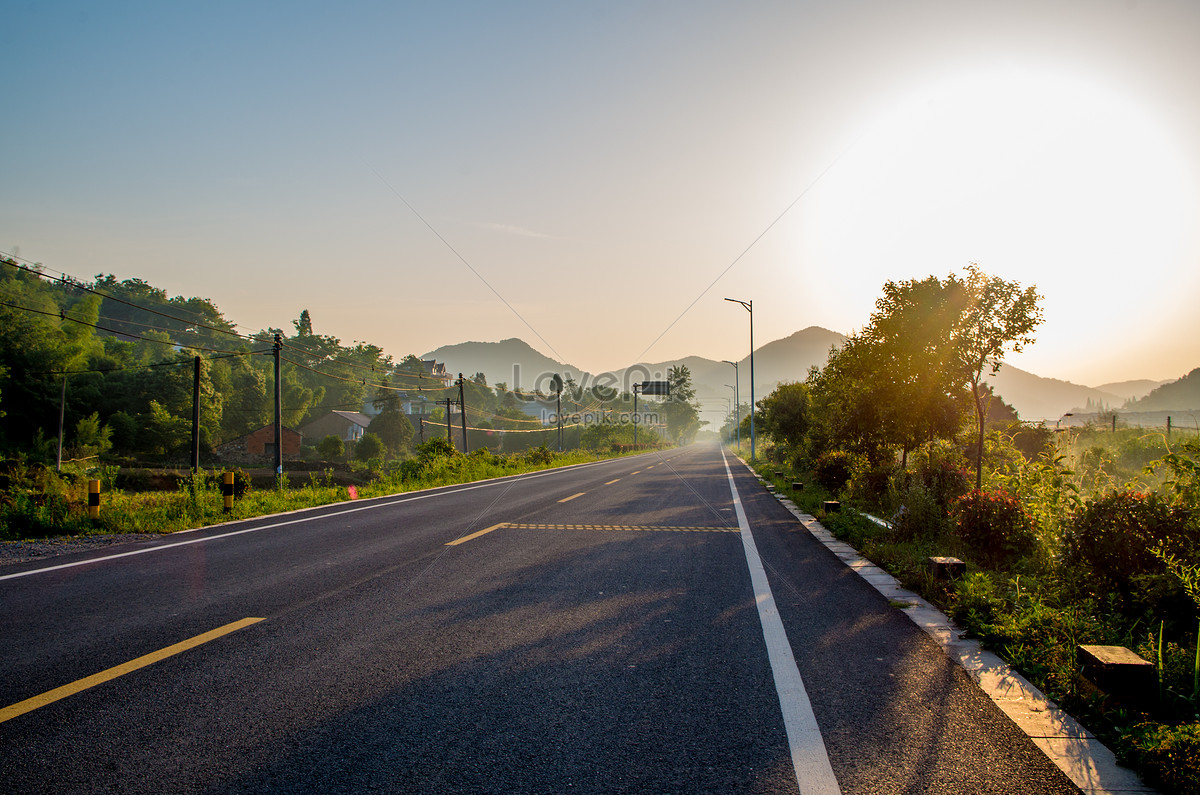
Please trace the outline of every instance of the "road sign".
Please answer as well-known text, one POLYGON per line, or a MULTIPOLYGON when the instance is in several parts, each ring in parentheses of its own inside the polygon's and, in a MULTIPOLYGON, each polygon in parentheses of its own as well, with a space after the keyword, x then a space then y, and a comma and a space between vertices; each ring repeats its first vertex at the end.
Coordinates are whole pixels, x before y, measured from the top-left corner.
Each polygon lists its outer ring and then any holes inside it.
POLYGON ((659 395, 670 396, 670 385, 669 381, 643 381, 640 386, 640 391, 642 395, 659 395))

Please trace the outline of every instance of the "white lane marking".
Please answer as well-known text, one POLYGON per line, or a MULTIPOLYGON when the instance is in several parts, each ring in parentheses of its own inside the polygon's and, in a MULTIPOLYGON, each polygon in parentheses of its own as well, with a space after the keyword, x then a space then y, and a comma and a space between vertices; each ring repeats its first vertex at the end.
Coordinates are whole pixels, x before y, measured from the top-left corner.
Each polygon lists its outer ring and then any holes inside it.
POLYGON ((722 449, 722 456, 730 486, 734 508, 738 521, 770 664, 782 712, 798 786, 801 795, 840 795, 840 788, 834 775, 824 743, 783 626, 726 457, 722 449))
MULTIPOLYGON (((420 494, 404 495, 397 499, 387 497, 375 499, 388 501, 361 505, 315 516, 308 516, 239 530, 120 553, 4 575, 0 575, 2 581, 144 554, 265 530, 384 507, 509 483, 515 479, 530 480, 567 471, 606 464, 620 459, 611 459, 607 461, 593 462, 510 477, 420 494)), ((191 530, 180 531, 174 535, 194 532, 204 528, 196 528, 191 530)), ((265 517, 257 517, 239 521, 254 521, 265 517)), ((324 509, 330 506, 317 506, 324 509)))

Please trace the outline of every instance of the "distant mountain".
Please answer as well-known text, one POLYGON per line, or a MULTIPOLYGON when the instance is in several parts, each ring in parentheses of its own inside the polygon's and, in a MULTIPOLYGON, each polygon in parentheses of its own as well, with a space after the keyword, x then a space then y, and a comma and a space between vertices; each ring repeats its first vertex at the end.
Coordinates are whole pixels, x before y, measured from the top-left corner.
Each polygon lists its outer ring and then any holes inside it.
POLYGON ((456 376, 461 372, 468 378, 482 371, 491 387, 503 382, 511 389, 550 391, 548 380, 550 374, 558 373, 565 379, 569 377, 581 383, 586 373, 578 368, 561 363, 539 352, 520 339, 512 338, 497 342, 466 342, 441 347, 423 355, 421 359, 435 359, 445 364, 447 371, 456 376))
MULTIPOLYGON (((997 394, 1016 409, 1024 421, 1054 421, 1070 411, 1080 417, 1089 405, 1122 408, 1133 395, 1146 395, 1129 408, 1140 410, 1181 410, 1200 407, 1200 368, 1177 382, 1126 381, 1095 388, 1056 379, 1041 377, 1006 364, 988 380, 997 394)), ((548 376, 555 372, 588 386, 598 383, 596 375, 545 356, 521 340, 513 338, 499 342, 467 342, 441 347, 422 356, 445 362, 448 371, 469 376, 482 371, 492 387, 502 381, 512 388, 549 390, 548 376)), ((755 399, 761 399, 782 382, 805 380, 810 367, 825 365, 831 348, 842 344, 846 336, 830 330, 813 326, 762 346, 755 350, 755 399)), ((614 373, 603 374, 601 382, 627 390, 635 382, 664 378, 671 367, 680 364, 688 366, 707 421, 718 422, 735 394, 725 386, 734 383, 732 367, 727 363, 696 356, 676 360, 635 364, 614 373)), ((742 402, 750 403, 750 368, 748 355, 737 363, 742 402)))
POLYGON ((1172 383, 1168 381, 1157 381, 1145 379, 1098 385, 1094 389, 1119 396, 1125 401, 1136 401, 1146 396, 1155 389, 1165 384, 1172 383))
MULTIPOLYGON (((756 399, 766 395, 782 382, 804 380, 810 367, 824 365, 833 346, 841 344, 845 337, 835 332, 813 326, 757 348, 755 352, 754 375, 756 399)), ((694 356, 675 361, 637 364, 616 373, 623 378, 630 371, 665 375, 670 367, 680 364, 688 366, 698 394, 717 397, 734 396, 724 385, 734 383, 734 369, 729 363, 694 356)), ((737 372, 740 383, 742 402, 750 403, 750 361, 748 353, 738 364, 737 372)))
POLYGON ((985 378, 1002 398, 1017 410, 1022 420, 1031 421, 1056 421, 1065 413, 1082 411, 1088 404, 1118 407, 1124 404, 1125 398, 1109 392, 1056 379, 1040 377, 1005 363, 996 374, 985 378))
POLYGON ((1196 368, 1178 380, 1157 387, 1145 397, 1132 403, 1128 408, 1133 411, 1143 412, 1148 411, 1200 410, 1200 368, 1196 368))

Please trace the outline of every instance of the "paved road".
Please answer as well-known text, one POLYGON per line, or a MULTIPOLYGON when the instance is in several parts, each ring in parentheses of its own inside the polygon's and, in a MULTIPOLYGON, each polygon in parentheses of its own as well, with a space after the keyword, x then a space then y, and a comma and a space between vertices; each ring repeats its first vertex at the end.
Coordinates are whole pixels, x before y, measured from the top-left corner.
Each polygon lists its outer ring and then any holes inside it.
POLYGON ((0 792, 436 792, 785 793, 821 791, 821 763, 844 793, 1065 793, 1078 791, 917 628, 805 533, 735 460, 729 463, 754 544, 742 533, 724 458, 716 446, 697 447, 246 522, 5 569, 0 577, 0 719, 0 792), (789 642, 769 654, 763 612, 776 616, 789 642), (772 597, 756 592, 748 559, 754 547, 772 597), (794 658, 800 693, 778 669, 780 654, 794 658), (75 683, 110 671, 90 688, 75 683))

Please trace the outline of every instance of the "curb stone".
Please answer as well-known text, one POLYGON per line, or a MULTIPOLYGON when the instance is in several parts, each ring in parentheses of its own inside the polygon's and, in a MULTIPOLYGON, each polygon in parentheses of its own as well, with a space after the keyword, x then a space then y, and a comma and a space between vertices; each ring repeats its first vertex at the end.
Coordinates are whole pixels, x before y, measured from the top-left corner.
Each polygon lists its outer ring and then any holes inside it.
POLYGON ((936 642, 950 659, 962 667, 992 701, 1087 795, 1124 795, 1128 793, 1155 795, 1158 791, 1143 784, 1135 772, 1117 764, 1114 753, 995 654, 982 648, 979 642, 965 637, 966 633, 933 605, 918 595, 902 587, 896 578, 864 558, 853 548, 837 539, 811 515, 804 513, 788 498, 775 493, 776 498, 796 517, 802 527, 890 601, 907 603, 901 611, 936 642))

